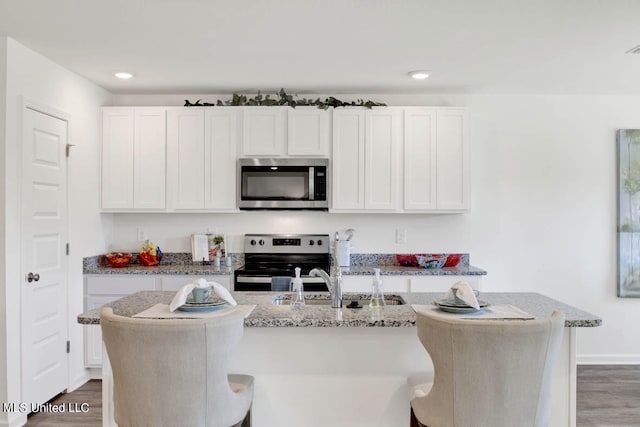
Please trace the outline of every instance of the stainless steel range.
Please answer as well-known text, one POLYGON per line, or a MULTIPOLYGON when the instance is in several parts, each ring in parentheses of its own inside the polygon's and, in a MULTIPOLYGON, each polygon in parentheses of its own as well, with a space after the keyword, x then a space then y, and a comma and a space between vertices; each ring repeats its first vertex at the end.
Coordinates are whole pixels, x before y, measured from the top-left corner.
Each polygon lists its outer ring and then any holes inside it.
POLYGON ((328 291, 322 278, 309 275, 309 271, 315 268, 320 268, 328 272, 330 264, 329 246, 330 242, 329 235, 324 234, 320 235, 314 234, 286 235, 249 234, 245 236, 244 241, 245 263, 244 267, 234 272, 234 291, 271 291, 272 278, 291 277, 295 276, 294 268, 300 267, 305 291, 328 291))

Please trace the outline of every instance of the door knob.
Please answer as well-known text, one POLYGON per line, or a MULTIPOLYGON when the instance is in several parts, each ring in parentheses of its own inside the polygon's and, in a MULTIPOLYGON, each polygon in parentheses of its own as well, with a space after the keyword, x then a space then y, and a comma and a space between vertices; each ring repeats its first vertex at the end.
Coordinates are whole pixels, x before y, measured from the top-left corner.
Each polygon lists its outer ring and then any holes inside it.
POLYGON ((38 273, 35 273, 29 272, 27 276, 27 280, 30 284, 33 281, 39 281, 40 277, 38 273))

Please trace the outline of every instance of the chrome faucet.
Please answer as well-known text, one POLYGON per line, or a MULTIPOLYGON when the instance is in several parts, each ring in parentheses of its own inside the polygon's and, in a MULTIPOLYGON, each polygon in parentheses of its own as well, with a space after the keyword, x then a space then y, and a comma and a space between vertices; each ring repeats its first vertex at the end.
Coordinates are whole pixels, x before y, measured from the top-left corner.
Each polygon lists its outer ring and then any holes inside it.
POLYGON ((327 274, 323 269, 317 268, 312 269, 309 273, 310 276, 322 277, 326 284, 330 294, 331 304, 331 308, 341 308, 343 300, 342 287, 342 278, 341 271, 335 259, 331 269, 331 275, 327 274))

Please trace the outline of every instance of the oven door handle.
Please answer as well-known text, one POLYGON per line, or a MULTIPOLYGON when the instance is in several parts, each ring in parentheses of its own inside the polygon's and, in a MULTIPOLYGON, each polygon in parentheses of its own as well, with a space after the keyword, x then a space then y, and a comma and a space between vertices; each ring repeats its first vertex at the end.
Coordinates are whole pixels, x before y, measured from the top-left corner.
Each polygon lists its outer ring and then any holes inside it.
MULTIPOLYGON (((235 282, 248 283, 271 283, 271 277, 262 277, 248 276, 244 276, 238 275, 235 282)), ((302 276, 303 283, 324 283, 324 280, 320 277, 302 276)))

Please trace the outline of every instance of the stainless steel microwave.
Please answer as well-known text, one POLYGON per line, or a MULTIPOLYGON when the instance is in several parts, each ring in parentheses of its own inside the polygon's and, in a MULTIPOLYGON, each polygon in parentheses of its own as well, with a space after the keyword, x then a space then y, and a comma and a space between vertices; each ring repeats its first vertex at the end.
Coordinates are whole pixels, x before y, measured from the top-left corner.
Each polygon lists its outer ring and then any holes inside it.
POLYGON ((238 189, 237 200, 238 208, 242 210, 254 210, 267 209, 274 210, 283 209, 328 210, 328 159, 294 159, 259 158, 255 159, 240 159, 238 170, 238 189))

